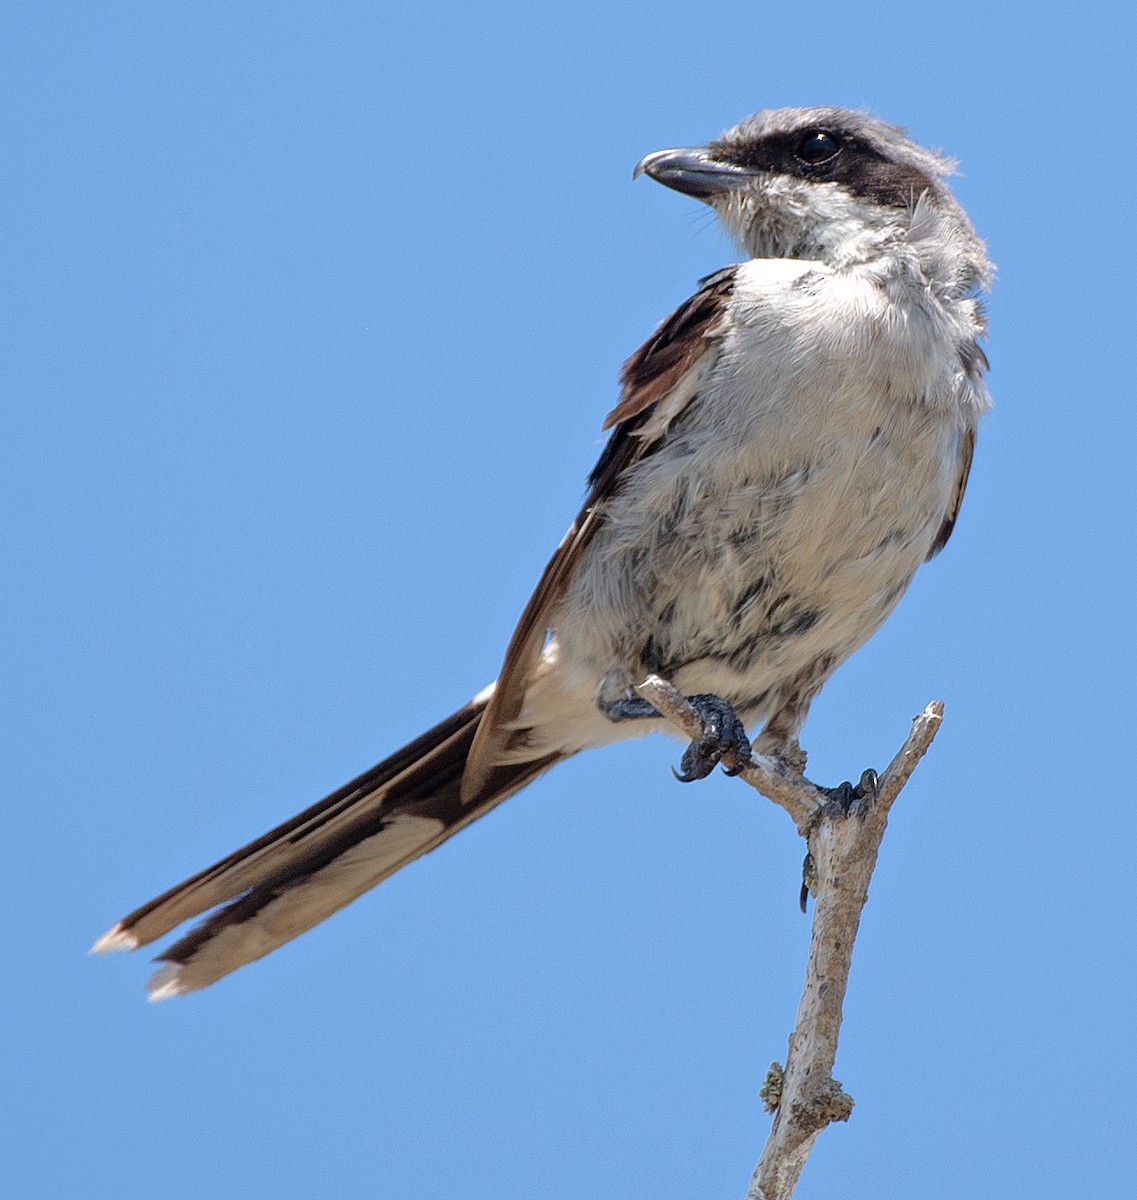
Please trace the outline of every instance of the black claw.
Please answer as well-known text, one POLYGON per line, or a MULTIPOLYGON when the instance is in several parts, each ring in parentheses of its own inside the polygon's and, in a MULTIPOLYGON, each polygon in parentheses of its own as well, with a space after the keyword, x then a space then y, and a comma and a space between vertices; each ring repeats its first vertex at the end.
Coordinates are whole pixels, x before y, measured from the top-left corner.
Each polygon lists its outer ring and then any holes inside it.
POLYGON ((703 724, 703 735, 689 744, 682 757, 679 772, 673 772, 681 782, 691 782, 705 777, 726 758, 724 770, 728 774, 738 774, 750 758, 751 746, 744 727, 732 708, 727 702, 712 694, 701 694, 687 698, 703 724))
POLYGON ((681 760, 680 766, 685 769, 681 772, 672 767, 673 776, 680 782, 687 783, 704 778, 709 775, 715 765, 713 761, 708 764, 700 762, 690 766, 684 766, 689 762, 687 752, 681 760))
POLYGON ((879 778, 875 770, 870 768, 863 771, 855 792, 856 797, 875 801, 879 795, 879 778))
POLYGON ((816 880, 816 871, 812 854, 807 852, 802 865, 802 881, 799 899, 800 908, 802 913, 806 913, 808 900, 816 880))

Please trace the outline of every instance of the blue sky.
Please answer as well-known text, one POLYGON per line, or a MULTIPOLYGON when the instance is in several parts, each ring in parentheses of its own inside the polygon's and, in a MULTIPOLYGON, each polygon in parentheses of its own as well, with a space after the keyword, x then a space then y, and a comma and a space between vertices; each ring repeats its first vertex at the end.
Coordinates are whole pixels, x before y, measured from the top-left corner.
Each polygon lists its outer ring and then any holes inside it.
POLYGON ((4 722, 7 1092, 0 1188, 17 1197, 251 1197, 741 1197, 769 1125, 756 1093, 792 1026, 809 929, 796 907, 802 849, 785 816, 735 780, 673 783, 677 747, 660 738, 575 759, 300 942, 198 996, 156 1007, 143 1002, 146 957, 93 960, 85 949, 121 913, 308 804, 464 701, 494 675, 515 616, 579 501, 622 360, 703 275, 734 257, 697 203, 630 175, 644 152, 703 141, 758 107, 825 102, 866 107, 960 158, 956 189, 999 263, 989 342, 993 396, 958 531, 876 639, 841 670, 815 705, 805 735, 814 777, 831 783, 885 762, 926 700, 947 701, 942 735, 893 813, 857 949, 836 1075, 858 1102, 851 1122, 822 1136, 797 1195, 891 1198, 1122 1195, 1132 1184, 1134 934, 1132 749, 1134 629, 1132 15, 1117 7, 663 4, 404 8, 332 1, 319 5, 14 4, 2 39, 6 178, 4 408, 4 722))

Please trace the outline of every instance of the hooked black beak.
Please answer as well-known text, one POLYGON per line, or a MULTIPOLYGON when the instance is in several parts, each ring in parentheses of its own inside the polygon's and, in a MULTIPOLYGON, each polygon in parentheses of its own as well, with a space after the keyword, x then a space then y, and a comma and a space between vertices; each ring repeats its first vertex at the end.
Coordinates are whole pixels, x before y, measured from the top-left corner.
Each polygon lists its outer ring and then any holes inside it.
POLYGON ((681 148, 657 151, 646 156, 635 167, 633 179, 645 174, 668 187, 707 202, 717 195, 742 189, 755 175, 754 171, 717 159, 706 148, 681 148))

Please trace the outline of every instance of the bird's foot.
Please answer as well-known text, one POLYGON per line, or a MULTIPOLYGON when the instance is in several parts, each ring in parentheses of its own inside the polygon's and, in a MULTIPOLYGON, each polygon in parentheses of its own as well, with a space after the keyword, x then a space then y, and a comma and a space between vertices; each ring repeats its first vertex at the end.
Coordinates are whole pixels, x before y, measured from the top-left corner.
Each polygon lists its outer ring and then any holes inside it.
POLYGON ((679 771, 673 771, 677 779, 683 782, 689 782, 706 777, 721 762, 727 775, 737 775, 751 758, 751 745, 744 726, 731 706, 721 698, 712 694, 700 694, 686 698, 704 727, 701 736, 690 743, 682 756, 679 771))
MULTIPOLYGON (((727 775, 737 775, 751 759, 751 745, 744 726, 729 703, 714 694, 683 696, 676 692, 676 698, 685 702, 701 724, 702 734, 689 744, 682 757, 679 771, 672 771, 681 782, 689 782, 706 777, 721 762, 727 775)), ((640 697, 621 696, 613 699, 599 698, 597 704, 604 716, 615 722, 663 716, 652 704, 640 697)))
MULTIPOLYGON (((827 799, 823 809, 819 810, 817 820, 823 815, 847 817, 864 815, 879 796, 879 777, 873 769, 866 769, 862 773, 856 787, 847 780, 833 788, 817 787, 827 799)), ((800 902, 801 911, 805 914, 809 896, 815 893, 817 881, 815 863, 811 853, 807 853, 803 863, 800 902)))
POLYGON ((642 698, 631 696, 620 696, 614 699, 599 698, 596 703, 601 712, 609 721, 618 722, 651 718, 658 718, 663 715, 651 704, 642 698))
POLYGON ((827 797, 827 811, 834 815, 861 815, 869 810, 879 793, 879 777, 874 770, 866 768, 855 788, 848 780, 832 788, 821 787, 817 790, 827 797))

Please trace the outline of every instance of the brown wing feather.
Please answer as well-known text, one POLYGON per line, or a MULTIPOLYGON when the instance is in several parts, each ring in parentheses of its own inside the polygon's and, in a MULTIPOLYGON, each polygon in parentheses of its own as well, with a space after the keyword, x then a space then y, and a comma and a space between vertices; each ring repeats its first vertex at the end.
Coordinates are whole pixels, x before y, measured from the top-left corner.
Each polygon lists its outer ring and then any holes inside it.
POLYGON ((604 430, 616 426, 589 479, 589 491, 581 510, 555 552, 524 609, 507 648, 501 673, 471 749, 460 791, 464 804, 477 801, 492 773, 497 755, 510 735, 510 726, 520 713, 529 681, 539 660, 548 630, 548 618, 580 557, 603 520, 603 503, 619 489, 621 479, 633 464, 651 452, 665 428, 647 433, 646 427, 659 401, 667 397, 717 343, 731 296, 736 269, 731 266, 706 278, 698 291, 665 320, 648 341, 627 360, 620 373, 621 400, 604 421, 604 430))
POLYGON ((666 319, 655 332, 623 365, 620 375, 622 389, 620 401, 605 419, 601 430, 606 430, 641 413, 673 389, 679 381, 698 361, 706 351, 709 338, 717 331, 732 293, 736 272, 736 267, 728 267, 704 278, 698 291, 666 319))
POLYGON ((941 551, 949 539, 956 523, 968 481, 976 440, 976 434, 974 428, 966 431, 961 440, 957 481, 948 509, 927 556, 928 561, 941 551))

